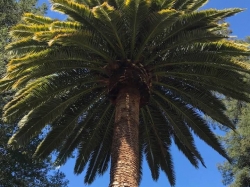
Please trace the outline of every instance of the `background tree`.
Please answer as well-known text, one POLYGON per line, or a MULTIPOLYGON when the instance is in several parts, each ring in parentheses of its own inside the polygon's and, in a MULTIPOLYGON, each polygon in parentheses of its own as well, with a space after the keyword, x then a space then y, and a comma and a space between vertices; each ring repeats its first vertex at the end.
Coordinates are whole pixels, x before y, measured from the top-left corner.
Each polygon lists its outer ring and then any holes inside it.
MULTIPOLYGON (((11 125, 4 124, 0 119, 0 187, 12 187, 17 186, 24 187, 66 187, 68 183, 63 172, 55 171, 52 166, 51 157, 47 157, 46 159, 42 161, 32 159, 32 155, 36 148, 39 142, 41 137, 39 138, 37 137, 30 142, 27 147, 21 149, 15 150, 10 149, 7 145, 8 140, 12 135, 16 128, 16 122, 11 125)), ((1 0, 0 3, 0 49, 0 76, 4 75, 5 69, 5 65, 8 59, 8 56, 4 49, 7 44, 11 41, 11 39, 8 34, 10 27, 20 22, 22 14, 28 11, 43 15, 47 9, 45 3, 39 7, 36 6, 37 2, 36 0, 1 0)), ((2 108, 6 103, 12 96, 14 92, 5 92, 0 95, 0 111, 2 114, 2 108)))
MULTIPOLYGON (((226 99, 225 103, 227 107, 227 112, 229 116, 237 128, 237 132, 232 131, 228 129, 226 131, 226 135, 220 138, 225 146, 229 156, 233 159, 230 165, 229 161, 219 165, 218 167, 222 175, 223 179, 223 184, 232 187, 250 187, 250 114, 249 116, 250 110, 250 104, 240 101, 230 99, 226 99)), ((250 43, 249 37, 247 40, 250 43)), ((248 60, 250 64, 250 62, 247 58, 246 60, 248 60)))
POLYGON ((5 51, 4 52, 4 48, 10 41, 11 40, 8 34, 10 27, 11 27, 16 24, 21 20, 21 16, 22 16, 24 12, 31 12, 35 13, 39 15, 43 15, 47 9, 47 8, 46 4, 42 4, 41 6, 37 7, 37 0, 18 0, 20 1, 12 0, 1 0, 0 3, 0 35, 0 73, 4 71, 3 67, 7 62, 7 55, 5 51))
POLYGON ((51 0, 53 9, 68 15, 71 21, 61 21, 26 13, 24 19, 25 24, 15 25, 10 34, 19 41, 9 44, 7 48, 13 55, 7 66, 7 74, 1 81, 0 86, 2 90, 17 89, 16 95, 4 108, 4 121, 9 122, 19 119, 19 128, 9 141, 10 146, 19 147, 27 144, 31 138, 38 135, 45 127, 49 126, 49 132, 36 149, 35 156, 45 158, 55 150, 59 150, 56 161, 58 165, 64 164, 72 153, 77 150, 75 173, 80 174, 88 164, 85 183, 91 183, 97 174, 104 174, 111 160, 110 187, 121 186, 139 186, 142 156, 143 152, 149 164, 153 179, 158 180, 160 168, 165 172, 172 186, 176 183, 170 150, 171 142, 175 143, 191 163, 196 167, 205 162, 194 144, 193 134, 195 134, 224 157, 229 158, 208 125, 200 113, 206 114, 213 119, 230 128, 235 127, 224 113, 225 108, 218 93, 249 102, 250 84, 244 80, 249 72, 249 64, 235 60, 235 57, 249 55, 249 50, 246 45, 227 40, 228 37, 219 31, 227 30, 227 25, 218 22, 243 10, 239 9, 216 10, 212 9, 197 11, 207 0, 131 0, 85 1, 80 4, 70 0, 51 0))
POLYGON ((230 185, 230 187, 250 187, 250 161, 249 163, 250 157, 250 137, 249 139, 250 131, 250 123, 249 125, 250 116, 249 118, 250 105, 239 101, 229 101, 226 103, 232 103, 236 104, 237 108, 233 107, 234 113, 237 111, 238 115, 231 118, 236 122, 237 128, 237 132, 228 131, 225 136, 221 138, 225 145, 227 151, 229 155, 232 159, 232 163, 231 164, 227 162, 223 163, 218 166, 223 178, 223 185, 230 185))
POLYGON ((39 138, 34 138, 31 142, 27 147, 18 149, 19 150, 13 150, 6 146, 9 138, 12 134, 13 126, 0 124, 1 131, 0 132, 0 183, 0 187, 13 187, 17 186, 24 187, 66 187, 69 181, 65 179, 65 175, 61 172, 54 169, 51 159, 51 157, 47 157, 46 159, 42 160, 37 160, 32 158, 33 153, 35 150, 40 140, 39 138))

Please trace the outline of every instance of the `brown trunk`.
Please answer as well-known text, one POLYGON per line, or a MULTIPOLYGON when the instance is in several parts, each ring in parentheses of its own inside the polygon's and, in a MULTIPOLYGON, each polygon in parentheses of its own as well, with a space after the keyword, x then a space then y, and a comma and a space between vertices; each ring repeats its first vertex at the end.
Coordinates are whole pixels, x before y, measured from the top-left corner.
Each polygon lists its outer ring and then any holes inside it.
POLYGON ((116 101, 116 111, 114 132, 113 137, 111 157, 110 183, 109 187, 138 187, 139 183, 139 142, 138 138, 139 134, 139 112, 140 98, 140 94, 137 88, 133 87, 125 87, 119 91, 116 101))

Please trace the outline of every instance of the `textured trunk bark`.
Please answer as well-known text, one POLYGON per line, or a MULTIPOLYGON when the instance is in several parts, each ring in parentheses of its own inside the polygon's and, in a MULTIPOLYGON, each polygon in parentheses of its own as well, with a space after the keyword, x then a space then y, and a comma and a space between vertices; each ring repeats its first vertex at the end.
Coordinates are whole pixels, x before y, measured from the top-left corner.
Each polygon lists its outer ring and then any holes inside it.
POLYGON ((139 183, 139 136, 139 114, 140 94, 138 90, 134 87, 125 87, 119 91, 116 101, 116 108, 114 132, 113 137, 111 157, 110 183, 109 187, 138 187, 139 183))

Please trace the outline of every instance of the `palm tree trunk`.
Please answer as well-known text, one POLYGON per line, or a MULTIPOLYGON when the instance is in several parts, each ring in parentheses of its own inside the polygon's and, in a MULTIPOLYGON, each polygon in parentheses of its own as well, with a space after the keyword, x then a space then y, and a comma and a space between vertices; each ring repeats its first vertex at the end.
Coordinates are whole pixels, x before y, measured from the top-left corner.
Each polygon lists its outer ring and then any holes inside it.
POLYGON ((140 94, 137 88, 133 87, 125 87, 119 91, 116 101, 116 108, 114 132, 113 137, 111 157, 110 183, 109 187, 137 187, 139 184, 139 122, 139 112, 140 98, 140 94))

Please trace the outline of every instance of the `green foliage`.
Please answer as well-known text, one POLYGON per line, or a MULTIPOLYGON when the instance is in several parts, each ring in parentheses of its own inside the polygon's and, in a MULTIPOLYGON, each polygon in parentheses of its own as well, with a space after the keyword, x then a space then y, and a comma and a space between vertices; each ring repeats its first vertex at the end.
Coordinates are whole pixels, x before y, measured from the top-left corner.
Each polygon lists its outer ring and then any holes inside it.
MULTIPOLYGON (((250 104, 244 102, 231 99, 225 99, 225 103, 227 107, 227 113, 230 118, 237 127, 236 132, 228 130, 227 128, 226 132, 226 136, 220 137, 226 148, 227 153, 232 159, 232 163, 225 162, 219 165, 218 168, 222 174, 223 180, 223 184, 232 187, 250 187, 250 161, 249 163, 250 157, 250 127, 249 123, 250 119, 249 113, 250 109, 250 104)), ((247 37, 246 41, 250 44, 247 37)), ((249 56, 246 60, 249 62, 249 56)))
POLYGON ((3 187, 16 186, 35 187, 33 186, 40 187, 67 187, 68 181, 69 180, 65 180, 65 175, 59 171, 55 171, 53 167, 51 161, 50 156, 43 160, 36 160, 31 157, 36 148, 41 138, 36 138, 31 141, 25 148, 21 148, 16 150, 12 150, 7 144, 9 138, 12 134, 13 126, 8 125, 0 124, 1 131, 0 132, 0 166, 0 186, 3 187))
POLYGON ((37 0, 21 0, 17 1, 13 0, 1 0, 0 3, 0 55, 0 75, 1 75, 5 72, 5 68, 4 67, 8 60, 8 56, 5 51, 4 49, 7 44, 11 41, 11 39, 8 34, 10 27, 11 27, 21 21, 21 16, 26 12, 32 12, 41 15, 43 15, 47 9, 47 8, 46 4, 43 4, 39 7, 36 6, 37 2, 37 0))
POLYGON ((250 161, 249 163, 250 157, 249 153, 250 149, 250 136, 249 138, 250 131, 250 127, 249 123, 250 119, 249 115, 250 105, 239 101, 227 101, 227 105, 228 104, 232 106, 230 111, 232 119, 236 124, 237 128, 237 132, 228 131, 225 136, 221 138, 224 143, 229 156, 232 158, 232 163, 230 164, 227 162, 219 165, 218 167, 223 177, 223 185, 230 185, 230 187, 250 187, 250 161))
POLYGON ((59 165, 64 164, 74 151, 77 151, 75 173, 79 174, 88 166, 84 182, 90 184, 98 173, 102 175, 106 170, 110 159, 116 97, 120 89, 130 86, 138 87, 140 94, 140 152, 145 154, 154 180, 158 180, 160 168, 165 172, 171 185, 175 185, 175 177, 170 148, 172 141, 195 167, 205 163, 195 145, 193 133, 226 158, 229 159, 225 151, 211 130, 209 124, 202 118, 201 113, 205 114, 227 127, 234 129, 234 125, 224 113, 226 108, 217 93, 245 101, 249 101, 250 83, 245 81, 250 68, 249 64, 234 58, 241 56, 248 56, 250 52, 246 44, 227 40, 227 25, 219 21, 243 11, 237 8, 222 10, 213 9, 197 11, 207 0, 173 0, 169 1, 159 0, 134 0, 82 1, 78 3, 68 0, 51 0, 53 10, 63 13, 70 17, 69 21, 60 21, 31 14, 25 14, 23 24, 16 25, 11 31, 11 35, 15 40, 6 47, 12 57, 7 66, 7 72, 5 76, 0 82, 0 87, 2 91, 13 89, 17 90, 14 98, 4 106, 4 121, 11 123, 19 118, 18 129, 9 141, 9 145, 15 148, 26 145, 32 138, 37 136, 46 126, 50 125, 50 130, 46 137, 39 144, 35 152, 35 157, 46 158, 55 150, 60 151, 55 162, 59 165))
MULTIPOLYGON (((39 142, 42 137, 37 137, 30 142, 25 148, 14 150, 7 145, 8 140, 16 130, 16 121, 11 124, 13 125, 8 125, 4 123, 0 119, 0 186, 3 187, 16 186, 35 187, 67 187, 68 182, 65 178, 65 176, 62 172, 58 171, 52 173, 53 169, 55 171, 52 165, 51 157, 47 157, 46 159, 42 160, 33 160, 32 155, 39 142)), ((36 7, 37 0, 21 0, 17 1, 13 0, 2 0, 0 3, 0 34, 0 76, 4 75, 5 69, 5 65, 9 56, 3 48, 13 39, 8 36, 8 33, 11 27, 19 22, 20 22, 22 14, 27 11, 36 13, 42 15, 45 13, 46 8, 45 4, 39 7, 36 7)), ((0 111, 2 114, 2 109, 5 104, 12 98, 13 91, 9 91, 1 94, 0 99, 0 111)))

